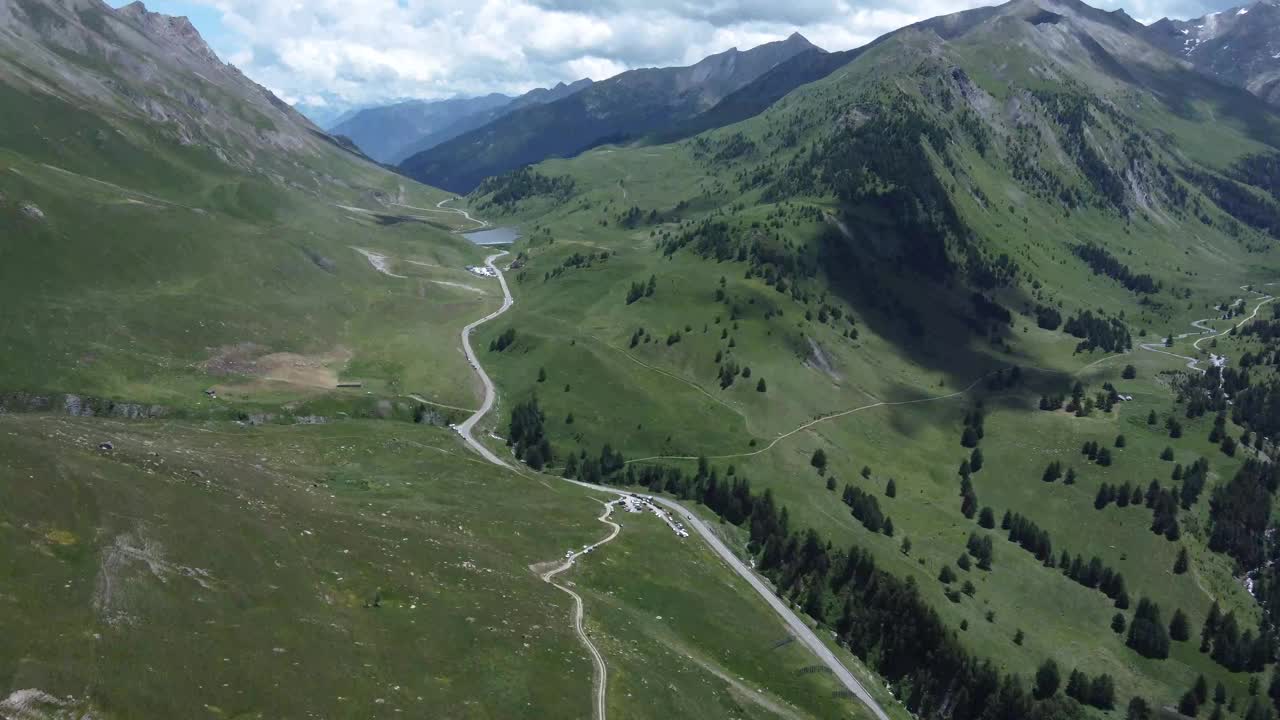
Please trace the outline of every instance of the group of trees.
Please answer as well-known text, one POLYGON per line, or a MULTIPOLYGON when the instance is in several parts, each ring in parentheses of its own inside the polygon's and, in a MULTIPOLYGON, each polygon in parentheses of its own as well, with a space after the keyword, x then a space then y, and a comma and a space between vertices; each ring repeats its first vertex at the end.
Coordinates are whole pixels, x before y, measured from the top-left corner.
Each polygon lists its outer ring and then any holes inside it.
POLYGON ((1262 565, 1265 554, 1265 534, 1268 529, 1271 513, 1272 499, 1280 483, 1280 466, 1250 458, 1239 469, 1230 482, 1216 486, 1211 496, 1209 507, 1210 531, 1209 546, 1211 550, 1229 555, 1236 560, 1240 569, 1246 571, 1262 565))
POLYGON ((1081 451, 1089 460, 1097 463, 1098 465, 1106 467, 1111 465, 1112 461, 1111 451, 1108 447, 1100 445, 1097 441, 1087 441, 1083 446, 1081 451))
POLYGON ((1047 330, 1056 330, 1062 325, 1062 317, 1060 311, 1056 308, 1044 305, 1037 305, 1035 311, 1038 327, 1047 330))
POLYGON ((1062 330, 1082 340, 1076 347, 1077 352, 1090 351, 1098 347, 1108 352, 1122 352, 1132 349, 1131 336, 1125 324, 1117 318, 1109 318, 1102 316, 1095 316, 1089 309, 1067 319, 1062 330))
POLYGON ((652 297, 656 291, 656 275, 651 275, 650 279, 646 282, 637 281, 632 283, 626 295, 626 304, 630 305, 644 297, 652 297))
POLYGON ((1130 623, 1126 644, 1144 657, 1156 659, 1164 659, 1168 657, 1170 644, 1169 634, 1162 620, 1159 606, 1144 596, 1139 600, 1134 617, 1130 623))
POLYGON ((1267 663, 1272 661, 1274 653, 1274 640, 1265 629, 1255 634, 1252 630, 1241 630, 1233 611, 1222 615, 1219 605, 1215 601, 1208 614, 1201 630, 1201 652, 1207 652, 1214 661, 1233 672, 1261 672, 1267 663))
POLYGON ((1095 498, 1094 508, 1101 510, 1108 506, 1111 502, 1115 502, 1118 507, 1126 507, 1131 504, 1140 505, 1143 501, 1144 496, 1141 488, 1126 481, 1123 485, 1116 486, 1106 483, 1101 485, 1095 498))
POLYGON ((1052 461, 1047 465, 1042 477, 1042 481, 1051 483, 1056 482, 1059 478, 1064 479, 1064 484, 1069 485, 1076 483, 1077 475, 1074 468, 1068 468, 1064 477, 1062 461, 1052 461))
POLYGON ((1033 522, 1019 514, 1006 512, 1001 524, 1002 529, 1008 530, 1008 539, 1034 555, 1039 560, 1050 567, 1055 563, 1051 540, 1048 532, 1041 529, 1033 522))
POLYGON ((1095 556, 1086 563, 1079 554, 1068 561, 1069 554, 1064 550, 1059 561, 1060 568, 1065 576, 1087 588, 1099 590, 1114 602, 1115 606, 1120 609, 1126 609, 1129 605, 1129 599, 1124 578, 1122 574, 1103 564, 1100 558, 1095 556))
POLYGON ((1158 292, 1159 286, 1150 274, 1136 274, 1104 248, 1090 243, 1078 245, 1072 250, 1074 254, 1086 262, 1095 274, 1108 276, 1116 280, 1127 289, 1135 293, 1144 294, 1152 294, 1158 292))
POLYGON ((481 182, 473 193, 478 196, 492 196, 478 205, 479 210, 485 210, 495 206, 502 210, 506 210, 524 199, 539 196, 549 197, 558 202, 562 202, 572 196, 576 184, 573 178, 567 175, 549 176, 527 166, 501 175, 490 177, 481 182))
POLYGON ((514 343, 517 336, 517 332, 515 328, 508 328, 491 341, 488 349, 492 352, 502 352, 514 343))
POLYGON ((962 515, 971 520, 979 510, 978 500, 971 476, 982 469, 985 461, 978 445, 985 433, 984 426, 985 414, 980 401, 974 408, 966 412, 964 419, 964 429, 961 435, 961 446, 973 449, 969 457, 962 460, 958 470, 961 480, 960 485, 961 507, 962 515))
POLYGON ((1090 678, 1083 672, 1077 669, 1070 674, 1067 685, 1064 691, 1066 695, 1084 704, 1105 710, 1110 710, 1114 708, 1116 703, 1116 694, 1114 681, 1110 675, 1104 673, 1090 678))
POLYGON ((888 536, 892 537, 894 532, 891 518, 884 515, 875 496, 851 485, 846 484, 842 498, 845 504, 851 508, 852 515, 861 522, 866 529, 874 533, 883 532, 888 536))
POLYGON ((975 448, 984 436, 985 411, 980 401, 974 408, 966 412, 964 419, 964 427, 961 437, 961 446, 968 448, 975 448))
MULTIPOLYGON (((994 546, 990 535, 985 533, 981 534, 972 531, 966 543, 966 552, 976 560, 979 569, 990 570, 994 559, 994 546)), ((960 566, 967 567, 967 561, 960 566)))
POLYGON ((1177 540, 1182 535, 1178 520, 1179 498, 1182 492, 1177 486, 1167 489, 1163 488, 1157 480, 1152 480, 1145 494, 1145 506, 1152 510, 1153 516, 1152 523, 1150 528, 1153 533, 1164 536, 1171 541, 1177 540))
POLYGON ((535 470, 540 470, 554 459, 550 444, 545 432, 545 416, 538 403, 535 395, 527 401, 517 404, 512 410, 508 432, 507 445, 513 447, 516 456, 535 470))

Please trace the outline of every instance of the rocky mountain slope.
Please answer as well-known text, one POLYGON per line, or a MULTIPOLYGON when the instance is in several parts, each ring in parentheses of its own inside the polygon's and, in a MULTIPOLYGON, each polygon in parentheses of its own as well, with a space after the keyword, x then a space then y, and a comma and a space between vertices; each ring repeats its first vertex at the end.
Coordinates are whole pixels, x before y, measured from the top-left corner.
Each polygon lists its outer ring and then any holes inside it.
POLYGON ((229 65, 220 60, 186 19, 149 12, 140 1, 115 10, 99 0, 5 0, 0 3, 0 74, 7 85, 21 92, 43 94, 77 106, 99 109, 107 116, 119 116, 153 124, 180 145, 206 147, 226 163, 244 169, 253 168, 261 155, 279 153, 314 156, 333 147, 333 140, 282 101, 229 65))
POLYGON ((1274 104, 1280 104, 1280 4, 1272 0, 1262 0, 1253 4, 1238 7, 1190 20, 1161 19, 1141 32, 1146 40, 1175 56, 1185 59, 1196 67, 1217 77, 1242 87, 1274 104))
POLYGON ((400 166, 406 174, 423 182, 454 191, 467 192, 484 178, 549 157, 572 155, 605 142, 621 142, 664 128, 697 115, 791 57, 816 48, 799 34, 746 51, 733 49, 707 58, 689 67, 640 69, 626 72, 557 101, 521 110, 406 159, 400 166))

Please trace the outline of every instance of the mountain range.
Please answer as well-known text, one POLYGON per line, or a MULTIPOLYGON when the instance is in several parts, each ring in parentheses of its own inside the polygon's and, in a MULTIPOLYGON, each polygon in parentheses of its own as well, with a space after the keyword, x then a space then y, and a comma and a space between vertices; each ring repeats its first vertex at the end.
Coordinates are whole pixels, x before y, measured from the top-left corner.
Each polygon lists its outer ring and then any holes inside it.
POLYGON ((854 50, 827 53, 799 36, 680 68, 645 69, 511 97, 410 104, 342 121, 366 146, 393 125, 398 147, 444 139, 409 158, 399 174, 311 121, 216 56, 187 20, 96 0, 0 0, 0 600, 0 718, 268 717, 745 718, 915 717, 924 720, 1100 720, 1189 717, 1263 720, 1278 706, 1280 599, 1274 512, 1280 500, 1280 310, 1280 117, 1264 78, 1272 6, 1259 4, 1191 24, 1142 22, 1074 0, 1017 0, 914 23, 854 50), (509 251, 477 246, 466 235, 490 224, 520 230, 509 251), (685 513, 656 516, 644 495, 685 513))
POLYGON ((1190 20, 1161 19, 1142 31, 1143 37, 1156 46, 1223 80, 1242 87, 1274 104, 1280 104, 1280 4, 1272 0, 1262 0, 1251 5, 1241 6, 1190 20))
POLYGON ((582 79, 571 83, 560 83, 551 88, 539 88, 514 98, 497 93, 475 98, 460 98, 432 101, 412 100, 385 106, 362 109, 344 116, 328 129, 332 133, 347 137, 370 157, 385 164, 396 165, 409 157, 522 108, 548 103, 570 95, 590 85, 591 79, 582 79))
POLYGON ((688 67, 639 69, 625 72, 554 101, 512 111, 492 122, 407 158, 400 166, 403 173, 420 181, 456 192, 467 192, 485 178, 552 156, 570 156, 605 142, 623 142, 694 117, 790 58, 817 48, 797 33, 786 39, 743 51, 733 49, 708 57, 688 67))

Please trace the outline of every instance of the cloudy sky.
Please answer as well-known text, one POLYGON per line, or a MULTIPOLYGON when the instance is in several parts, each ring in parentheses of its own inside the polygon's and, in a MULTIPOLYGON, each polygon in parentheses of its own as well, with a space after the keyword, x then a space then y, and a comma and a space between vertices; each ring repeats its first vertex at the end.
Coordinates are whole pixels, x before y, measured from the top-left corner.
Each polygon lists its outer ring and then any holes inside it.
MULTIPOLYGON (((324 122, 343 109, 404 98, 438 98, 499 92, 514 94, 584 77, 603 79, 629 68, 688 64, 731 47, 746 48, 798 32, 829 51, 857 47, 879 35, 915 21, 984 4, 984 0, 146 0, 151 10, 190 17, 218 54, 291 103, 299 103, 324 122)), ((1109 9, 1122 7, 1139 20, 1149 21, 1165 16, 1187 18, 1239 4, 1243 0, 1104 0, 1093 3, 1109 9)))

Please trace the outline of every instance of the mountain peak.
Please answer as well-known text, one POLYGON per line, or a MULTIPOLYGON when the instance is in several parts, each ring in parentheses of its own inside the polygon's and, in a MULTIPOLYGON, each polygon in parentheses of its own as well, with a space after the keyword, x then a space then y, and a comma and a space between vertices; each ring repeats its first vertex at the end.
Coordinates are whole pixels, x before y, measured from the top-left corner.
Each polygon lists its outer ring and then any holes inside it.
POLYGON ((186 16, 173 16, 150 11, 141 0, 135 1, 119 8, 114 12, 119 16, 133 21, 153 40, 185 49, 207 61, 219 65, 223 64, 195 27, 186 16))

